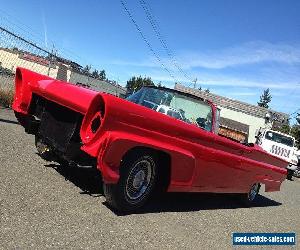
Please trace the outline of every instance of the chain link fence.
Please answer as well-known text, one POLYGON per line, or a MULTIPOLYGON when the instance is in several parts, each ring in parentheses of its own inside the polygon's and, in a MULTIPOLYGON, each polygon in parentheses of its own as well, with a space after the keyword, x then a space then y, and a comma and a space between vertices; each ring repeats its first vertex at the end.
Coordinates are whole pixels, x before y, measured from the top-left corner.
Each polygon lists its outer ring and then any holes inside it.
POLYGON ((16 67, 20 66, 40 73, 48 75, 52 77, 56 78, 55 68, 56 58, 50 53, 43 49, 15 34, 3 27, 0 27, 0 88, 1 92, 11 95, 13 94, 14 85, 13 84, 16 67))
POLYGON ((110 81, 106 79, 100 79, 98 75, 94 75, 89 71, 92 69, 85 70, 77 63, 56 55, 53 51, 51 52, 22 37, 5 27, 0 26, 0 105, 5 106, 10 106, 14 91, 14 78, 16 67, 23 67, 41 74, 47 75, 53 78, 65 81, 85 87, 119 96, 125 95, 126 89, 119 85, 114 81, 110 81))

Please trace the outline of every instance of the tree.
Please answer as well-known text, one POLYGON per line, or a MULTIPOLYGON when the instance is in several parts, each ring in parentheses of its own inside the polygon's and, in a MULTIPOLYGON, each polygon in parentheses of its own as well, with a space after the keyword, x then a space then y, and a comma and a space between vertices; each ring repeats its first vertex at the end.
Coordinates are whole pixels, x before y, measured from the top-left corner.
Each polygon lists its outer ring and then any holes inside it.
POLYGON ((300 124, 296 124, 291 127, 291 131, 290 133, 296 140, 296 146, 299 150, 300 148, 300 124))
POLYGON ((142 86, 154 86, 155 84, 154 83, 150 77, 144 77, 142 80, 142 86))
POLYGON ((277 129, 275 130, 279 130, 277 131, 287 134, 289 134, 291 130, 291 128, 289 124, 284 124, 277 129))
POLYGON ((106 81, 106 75, 105 70, 101 70, 99 74, 99 79, 104 81, 105 79, 106 81))
POLYGON ((95 69, 92 73, 92 77, 97 78, 99 77, 99 73, 98 70, 95 69))
POLYGON ((91 65, 87 65, 82 69, 84 70, 82 70, 84 74, 89 75, 90 75, 91 65))
POLYGON ((300 126, 300 113, 298 113, 296 117, 296 120, 300 126))
POLYGON ((155 85, 151 78, 150 77, 146 77, 142 78, 141 76, 136 77, 134 76, 128 80, 126 86, 127 90, 127 94, 130 94, 135 92, 141 88, 141 87, 146 86, 151 86, 155 85))
POLYGON ((3 75, 8 75, 13 76, 14 74, 15 73, 11 70, 3 67, 2 66, 0 62, 0 74, 3 75))
POLYGON ((267 88, 267 89, 263 91, 263 93, 260 97, 260 101, 258 102, 258 106, 266 108, 269 108, 269 105, 267 105, 271 102, 272 96, 271 96, 269 88, 267 88))
POLYGON ((292 125, 288 124, 290 123, 284 124, 278 128, 276 130, 283 133, 288 134, 292 136, 296 139, 296 146, 299 150, 300 148, 300 118, 298 121, 297 117, 298 118, 297 116, 296 119, 297 123, 292 125))
POLYGON ((210 89, 208 88, 204 90, 204 92, 209 93, 210 93, 210 89))
POLYGON ((297 114, 296 119, 297 123, 292 126, 291 131, 292 132, 290 132, 293 137, 295 137, 296 141, 296 145, 298 148, 299 150, 300 148, 300 114, 297 114))

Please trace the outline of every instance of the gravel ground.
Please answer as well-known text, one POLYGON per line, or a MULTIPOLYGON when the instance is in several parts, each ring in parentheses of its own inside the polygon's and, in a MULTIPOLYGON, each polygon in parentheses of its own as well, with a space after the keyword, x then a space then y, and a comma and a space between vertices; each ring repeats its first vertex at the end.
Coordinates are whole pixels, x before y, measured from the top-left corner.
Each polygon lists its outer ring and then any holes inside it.
POLYGON ((0 161, 1 165, 0 184, 0 249, 35 249, 40 248, 63 249, 128 249, 223 249, 232 248, 232 232, 295 232, 299 237, 300 231, 300 180, 285 181, 280 192, 268 193, 262 192, 254 206, 250 208, 243 208, 232 195, 196 194, 167 194, 152 201, 143 210, 136 214, 124 215, 115 213, 106 206, 101 187, 101 182, 94 172, 85 169, 65 168, 45 162, 36 153, 33 136, 25 134, 23 128, 17 124, 12 111, 0 108, 0 161))

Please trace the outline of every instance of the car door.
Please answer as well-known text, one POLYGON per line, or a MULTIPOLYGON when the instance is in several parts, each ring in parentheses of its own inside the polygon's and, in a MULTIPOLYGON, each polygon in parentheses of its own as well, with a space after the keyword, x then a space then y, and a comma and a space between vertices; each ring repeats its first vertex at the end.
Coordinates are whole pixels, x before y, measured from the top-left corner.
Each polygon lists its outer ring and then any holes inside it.
POLYGON ((201 151, 201 148, 199 147, 200 152, 197 155, 196 170, 197 174, 194 180, 194 185, 199 187, 201 190, 209 192, 238 192, 242 184, 240 180, 240 176, 242 175, 241 162, 241 157, 243 154, 243 148, 237 143, 228 139, 215 135, 211 143, 205 152, 201 151))

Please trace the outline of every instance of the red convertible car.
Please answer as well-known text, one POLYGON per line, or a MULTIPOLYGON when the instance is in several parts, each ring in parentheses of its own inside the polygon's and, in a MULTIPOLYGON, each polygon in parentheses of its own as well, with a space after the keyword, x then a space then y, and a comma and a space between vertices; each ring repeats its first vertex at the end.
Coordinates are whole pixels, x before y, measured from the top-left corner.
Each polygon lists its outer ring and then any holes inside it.
POLYGON ((202 192, 239 193, 248 204, 254 200, 262 183, 267 191, 278 191, 287 173, 287 162, 269 154, 256 145, 242 144, 217 135, 219 111, 213 103, 172 89, 157 87, 144 87, 125 100, 114 96, 53 79, 22 68, 17 68, 15 82, 15 95, 13 105, 16 117, 27 133, 35 134, 37 151, 46 160, 59 160, 80 166, 89 166, 97 168, 101 173, 107 202, 116 209, 125 211, 134 210, 144 205, 156 188, 164 188, 169 192, 202 192))

